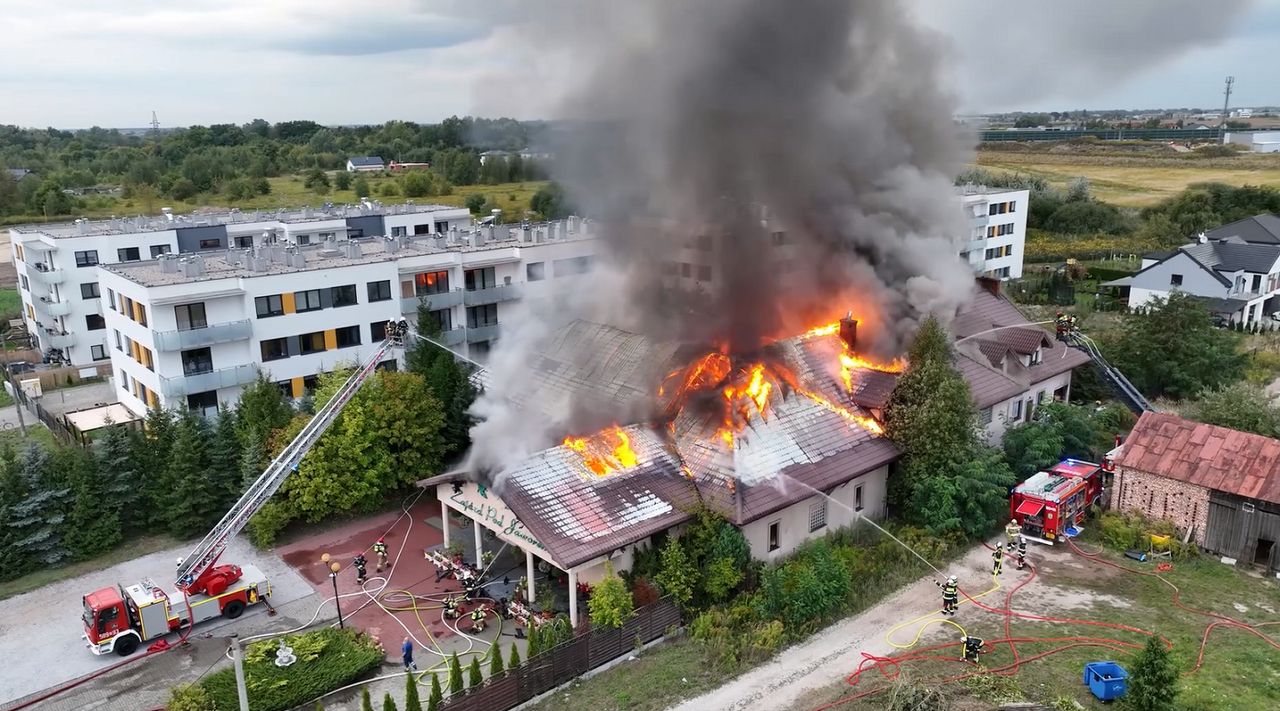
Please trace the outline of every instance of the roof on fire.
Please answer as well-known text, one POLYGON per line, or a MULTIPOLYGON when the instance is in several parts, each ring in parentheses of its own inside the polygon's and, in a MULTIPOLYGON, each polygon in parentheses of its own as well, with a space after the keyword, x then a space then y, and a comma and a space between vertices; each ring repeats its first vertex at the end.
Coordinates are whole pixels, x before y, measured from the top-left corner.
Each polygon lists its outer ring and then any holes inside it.
POLYGON ((1145 412, 1124 443, 1116 462, 1117 466, 1136 470, 1247 498, 1280 504, 1280 440, 1217 426, 1190 421, 1168 413, 1145 412))

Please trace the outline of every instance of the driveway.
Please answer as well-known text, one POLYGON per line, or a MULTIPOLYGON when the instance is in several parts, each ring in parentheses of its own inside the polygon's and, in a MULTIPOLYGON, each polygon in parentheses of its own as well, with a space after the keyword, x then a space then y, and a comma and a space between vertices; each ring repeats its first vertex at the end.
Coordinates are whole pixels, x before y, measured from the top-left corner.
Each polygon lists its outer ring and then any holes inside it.
MULTIPOLYGON (((115 583, 133 583, 146 576, 167 587, 171 582, 176 560, 189 553, 194 543, 152 554, 87 575, 63 581, 0 602, 0 696, 1 705, 110 666, 122 660, 117 656, 96 656, 86 650, 80 618, 83 594, 115 583)), ((118 694, 125 690, 138 690, 139 680, 126 681, 136 674, 165 694, 171 679, 181 676, 180 669, 210 657, 201 668, 216 660, 226 646, 210 643, 166 653, 125 668, 133 670, 117 683, 121 675, 113 674, 113 681, 89 684, 98 691, 112 691, 116 705, 107 704, 96 708, 120 708, 118 694), (167 672, 146 671, 153 667, 167 668, 167 672)), ((272 603, 278 608, 314 595, 311 585, 273 553, 259 551, 241 537, 232 541, 222 559, 228 562, 256 564, 268 577, 273 588, 272 603)), ((203 639, 225 627, 243 634, 262 627, 287 629, 308 620, 319 601, 314 604, 298 603, 301 608, 293 614, 303 619, 284 627, 285 616, 269 619, 263 606, 256 606, 237 622, 215 621, 196 627, 190 639, 203 639)), ((61 699, 35 708, 93 708, 86 699, 73 706, 61 699)))

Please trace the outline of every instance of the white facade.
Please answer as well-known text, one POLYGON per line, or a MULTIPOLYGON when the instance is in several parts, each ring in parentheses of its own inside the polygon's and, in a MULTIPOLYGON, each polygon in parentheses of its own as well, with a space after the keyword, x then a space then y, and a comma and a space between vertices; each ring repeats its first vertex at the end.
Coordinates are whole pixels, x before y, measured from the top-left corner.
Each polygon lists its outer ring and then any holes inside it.
POLYGON ((773 562, 787 557, 805 542, 837 529, 853 525, 858 517, 863 516, 876 520, 882 519, 886 512, 888 464, 835 487, 829 494, 839 505, 821 496, 815 495, 788 506, 778 511, 745 524, 741 529, 750 546, 752 558, 766 562, 773 562))
POLYGON ((1023 270, 1029 190, 1006 190, 981 186, 965 185, 957 188, 971 229, 960 256, 967 261, 977 274, 1006 280, 1020 278, 1023 270))
MULTIPOLYGON (((1174 291, 1195 296, 1223 300, 1223 304, 1230 303, 1231 314, 1231 320, 1250 324, 1263 322, 1273 312, 1280 308, 1280 260, 1274 247, 1255 245, 1255 253, 1260 259, 1248 265, 1232 265, 1231 269, 1219 268, 1211 269, 1200 263, 1186 249, 1180 249, 1164 260, 1152 262, 1130 278, 1119 280, 1130 287, 1128 302, 1130 308, 1143 306, 1156 297, 1166 298, 1174 291)), ((1192 246, 1199 255, 1205 250, 1192 246)))
POLYGON ((1226 133, 1224 141, 1248 147, 1251 151, 1261 153, 1271 153, 1280 152, 1280 131, 1258 131, 1246 133, 1226 133))
POLYGON ((985 441, 992 446, 1000 446, 1004 435, 1007 430, 1030 421, 1039 405, 1057 400, 1069 403, 1072 371, 1062 373, 1033 384, 1025 391, 991 406, 979 409, 979 421, 985 441))
POLYGON ((415 321, 419 304, 425 301, 441 327, 440 339, 449 347, 473 359, 483 360, 515 302, 545 286, 536 282, 577 277, 589 269, 594 243, 579 220, 572 223, 509 230, 489 228, 482 232, 370 240, 244 250, 105 266, 99 270, 107 349, 120 402, 141 415, 150 407, 189 407, 203 411, 236 401, 242 388, 262 373, 297 398, 314 386, 316 374, 369 358, 382 342, 384 323, 401 316, 415 321))
POLYGON ((370 203, 357 207, 253 213, 234 211, 223 214, 179 216, 166 212, 162 217, 21 226, 10 228, 10 249, 17 272, 24 319, 30 332, 38 338, 42 352, 56 347, 72 365, 83 366, 107 362, 112 345, 106 327, 99 266, 154 259, 164 253, 216 253, 230 248, 260 246, 267 242, 279 244, 315 244, 328 240, 389 235, 395 233, 436 235, 467 228, 471 224, 470 212, 464 208, 411 204, 388 206, 370 203))

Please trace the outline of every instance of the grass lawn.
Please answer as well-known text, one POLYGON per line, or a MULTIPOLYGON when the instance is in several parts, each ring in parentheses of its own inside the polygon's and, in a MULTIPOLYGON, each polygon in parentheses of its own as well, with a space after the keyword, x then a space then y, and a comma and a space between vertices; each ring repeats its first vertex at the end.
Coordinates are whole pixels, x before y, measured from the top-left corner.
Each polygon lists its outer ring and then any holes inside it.
POLYGON ((655 646, 637 656, 634 661, 627 661, 588 679, 578 681, 531 707, 528 711, 550 711, 570 708, 597 711, 660 711, 680 701, 716 688, 737 674, 715 671, 708 664, 698 644, 685 638, 655 646))
MULTIPOLYGON (((30 413, 24 412, 27 436, 30 440, 51 449, 55 446, 56 442, 53 434, 30 413)), ((21 430, 16 427, 12 429, 0 430, 0 444, 6 444, 16 447, 23 446, 24 440, 21 430)), ((0 391, 11 405, 13 400, 1 389, 0 391)))
POLYGON ((8 320, 20 317, 22 309, 22 305, 21 298, 17 289, 0 289, 0 319, 8 320))
POLYGON ((16 579, 0 583, 0 600, 25 593, 55 582, 91 573, 130 560, 175 546, 179 541, 167 536, 153 535, 129 539, 113 550, 99 557, 89 560, 77 562, 63 567, 38 570, 16 579))
MULTIPOLYGON (((1274 663, 1280 652, 1244 630, 1219 627, 1211 635, 1201 669, 1192 672, 1208 618, 1172 606, 1172 590, 1155 579, 1119 572, 1073 555, 1063 563, 1046 564, 1041 578, 1014 597, 1014 608, 1036 614, 1124 624, 1159 633, 1173 643, 1171 658, 1182 674, 1179 684, 1178 707, 1190 710, 1280 708, 1280 671, 1274 663)), ((1079 647, 1025 664, 1014 677, 988 677, 979 681, 942 686, 943 693, 961 709, 991 708, 990 702, 1028 700, 1069 708, 1072 700, 1089 709, 1108 708, 1091 695, 1080 679, 1084 663, 1112 659, 1131 669, 1133 653, 1094 647, 1079 647)), ((1203 558, 1174 563, 1174 569, 1163 576, 1182 590, 1182 602, 1191 607, 1226 615, 1250 624, 1280 621, 1280 585, 1275 581, 1203 558)), ((1010 628, 1014 637, 1088 636, 1112 638, 1141 645, 1145 635, 1078 624, 1053 624, 1015 619, 1010 628)), ((970 633, 989 640, 1005 637, 1002 620, 997 615, 963 609, 955 619, 970 633)), ((918 683, 964 672, 964 667, 954 661, 928 660, 904 664, 904 673, 918 683)), ((842 680, 808 696, 796 709, 810 709, 842 698, 855 691, 842 680)), ((1008 645, 989 647, 982 664, 989 668, 1003 667, 1013 661, 1008 645)), ((844 709, 884 709, 885 697, 878 695, 839 706, 844 709)), ((1021 658, 1056 647, 1062 643, 1020 643, 1021 658)), ((865 674, 856 690, 889 687, 875 671, 865 674)), ((1146 570, 1153 568, 1109 553, 1107 558, 1146 570)), ((1262 629, 1275 639, 1280 639, 1280 626, 1262 629)), ((946 635, 931 642, 951 640, 946 635)))
POLYGON ((1055 187, 1064 188, 1074 179, 1082 176, 1089 179, 1094 195, 1101 200, 1122 206, 1139 207, 1148 206, 1175 195, 1191 184, 1202 182, 1220 182, 1235 186, 1252 185, 1280 186, 1280 157, 1244 155, 1215 161, 1199 161, 1159 158, 1064 155, 1049 153, 1016 153, 1000 151, 980 151, 976 163, 982 168, 1022 173, 1044 178, 1055 187))

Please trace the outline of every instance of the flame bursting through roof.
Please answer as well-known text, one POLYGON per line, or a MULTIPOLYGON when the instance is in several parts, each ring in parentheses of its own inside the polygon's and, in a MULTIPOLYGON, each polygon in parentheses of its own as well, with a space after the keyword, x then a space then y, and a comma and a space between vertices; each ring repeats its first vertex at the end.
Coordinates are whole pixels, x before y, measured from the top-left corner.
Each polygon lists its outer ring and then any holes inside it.
MULTIPOLYGON (((708 408, 716 425, 715 436, 729 448, 733 448, 737 434, 747 427, 754 415, 768 422, 771 400, 794 392, 878 436, 883 435, 883 427, 875 420, 834 402, 820 393, 802 386, 793 372, 777 359, 763 358, 739 364, 723 348, 704 354, 687 365, 668 374, 657 391, 670 430, 678 415, 688 407, 708 408)), ((597 476, 604 476, 636 465, 638 460, 625 432, 616 425, 586 437, 568 437, 562 443, 580 454, 585 466, 597 476)), ((854 373, 861 369, 897 373, 905 369, 905 361, 897 359, 889 363, 879 363, 854 354, 847 343, 841 340, 841 351, 838 355, 841 380, 847 393, 851 391, 854 373)), ((836 322, 811 329, 799 337, 804 339, 838 334, 840 323, 836 322)))

